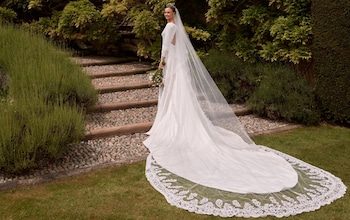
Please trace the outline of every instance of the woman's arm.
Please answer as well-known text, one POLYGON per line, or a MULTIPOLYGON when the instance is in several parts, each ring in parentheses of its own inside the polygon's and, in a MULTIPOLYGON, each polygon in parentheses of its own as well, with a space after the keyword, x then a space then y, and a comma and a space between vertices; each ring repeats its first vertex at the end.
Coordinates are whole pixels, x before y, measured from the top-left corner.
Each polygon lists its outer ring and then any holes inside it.
POLYGON ((168 55, 169 47, 173 40, 175 35, 176 29, 176 25, 172 23, 168 23, 165 28, 163 34, 161 55, 161 59, 158 67, 159 69, 163 69, 166 58, 168 55))

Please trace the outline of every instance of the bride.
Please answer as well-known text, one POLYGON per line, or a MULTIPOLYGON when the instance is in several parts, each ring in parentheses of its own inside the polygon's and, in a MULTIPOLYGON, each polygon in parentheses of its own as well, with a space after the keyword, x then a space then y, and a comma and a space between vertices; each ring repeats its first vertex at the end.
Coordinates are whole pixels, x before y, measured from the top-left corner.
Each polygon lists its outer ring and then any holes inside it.
POLYGON ((290 156, 266 147, 257 145, 252 141, 215 84, 197 55, 184 29, 179 12, 173 4, 167 4, 164 13, 167 23, 162 33, 162 43, 161 60, 158 68, 163 70, 163 79, 164 87, 160 88, 157 116, 144 144, 150 151, 146 165, 146 177, 157 190, 162 193, 170 204, 196 213, 218 215, 224 217, 238 216, 247 217, 260 217, 270 215, 281 217, 315 210, 345 195, 346 188, 340 179, 325 171, 290 156))

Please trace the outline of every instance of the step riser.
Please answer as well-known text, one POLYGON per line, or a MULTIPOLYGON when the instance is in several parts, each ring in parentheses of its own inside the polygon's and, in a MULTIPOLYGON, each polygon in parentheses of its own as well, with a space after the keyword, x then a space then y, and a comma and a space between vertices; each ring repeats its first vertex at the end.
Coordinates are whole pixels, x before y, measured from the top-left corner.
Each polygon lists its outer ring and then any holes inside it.
POLYGON ((138 61, 138 59, 136 58, 126 57, 128 58, 119 58, 114 60, 114 59, 106 61, 102 61, 88 62, 78 64, 82 67, 93 66, 112 65, 120 64, 124 63, 138 61))
POLYGON ((110 93, 124 91, 130 90, 139 89, 149 88, 153 86, 152 82, 148 82, 150 83, 131 84, 127 85, 117 86, 104 87, 96 88, 96 89, 99 93, 100 94, 110 93))
MULTIPOLYGON (((151 129, 153 122, 146 122, 148 123, 143 123, 128 125, 116 127, 106 128, 93 130, 91 131, 87 131, 85 135, 84 140, 90 140, 116 136, 126 135, 138 133, 145 133, 151 129)), ((278 133, 285 132, 301 127, 301 125, 290 125, 284 127, 258 132, 253 133, 249 133, 247 134, 251 137, 255 137, 260 135, 273 134, 278 133)))
POLYGON ((84 140, 90 140, 104 138, 114 136, 126 135, 130 134, 139 133, 144 133, 148 131, 149 131, 152 126, 153 122, 147 122, 145 123, 141 123, 129 125, 115 127, 99 129, 94 130, 90 131, 87 131, 85 135, 84 140))
POLYGON ((157 105, 158 101, 159 100, 149 100, 145 101, 133 102, 120 103, 106 104, 96 105, 89 108, 87 110, 88 113, 100 113, 107 112, 115 110, 123 110, 133 108, 138 108, 149 107, 157 105))
POLYGON ((154 70, 154 68, 150 68, 146 69, 130 71, 116 72, 111 72, 95 74, 89 74, 89 76, 91 79, 104 78, 108 77, 123 76, 127 76, 141 74, 145 74, 147 71, 154 70))
MULTIPOLYGON (((151 129, 153 122, 148 122, 146 123, 134 124, 115 127, 91 130, 92 131, 87 131, 83 140, 91 140, 104 138, 116 136, 127 135, 138 133, 145 133, 151 129)), ((290 125, 280 128, 278 128, 264 131, 252 133, 248 133, 250 137, 255 137, 261 135, 267 134, 271 134, 285 132, 301 127, 301 125, 290 125)), ((239 115, 236 116, 242 116, 249 115, 250 111, 248 110, 246 111, 240 111, 239 115)))

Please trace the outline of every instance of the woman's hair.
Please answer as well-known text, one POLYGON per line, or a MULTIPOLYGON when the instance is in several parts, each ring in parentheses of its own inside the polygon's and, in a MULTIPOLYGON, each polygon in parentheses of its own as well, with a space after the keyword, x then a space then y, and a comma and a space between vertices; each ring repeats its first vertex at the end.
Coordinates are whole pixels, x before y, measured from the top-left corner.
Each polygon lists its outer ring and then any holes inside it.
POLYGON ((173 12, 177 11, 176 10, 175 4, 173 3, 170 3, 166 4, 165 8, 169 8, 172 9, 173 12))

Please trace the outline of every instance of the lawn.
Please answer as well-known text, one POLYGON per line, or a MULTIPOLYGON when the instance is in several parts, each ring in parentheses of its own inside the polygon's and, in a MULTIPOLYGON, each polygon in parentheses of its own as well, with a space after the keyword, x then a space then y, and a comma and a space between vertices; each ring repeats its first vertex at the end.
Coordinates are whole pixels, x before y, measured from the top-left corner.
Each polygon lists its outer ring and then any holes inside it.
MULTIPOLYGON (((151 187, 144 175, 145 161, 133 164, 98 170, 90 173, 58 180, 48 183, 0 192, 0 219, 153 219, 222 219, 218 217, 194 214, 169 205, 161 194, 151 187)), ((320 126, 318 127, 305 127, 281 134, 259 136, 254 139, 257 144, 265 145, 289 154, 328 171, 341 178, 348 187, 350 180, 350 157, 349 153, 350 147, 350 129, 331 126, 320 126)), ((334 219, 341 220, 350 218, 350 198, 347 193, 344 197, 316 211, 287 218, 293 220, 298 219, 329 220, 334 219)), ((267 216, 268 220, 277 218, 267 216)))

